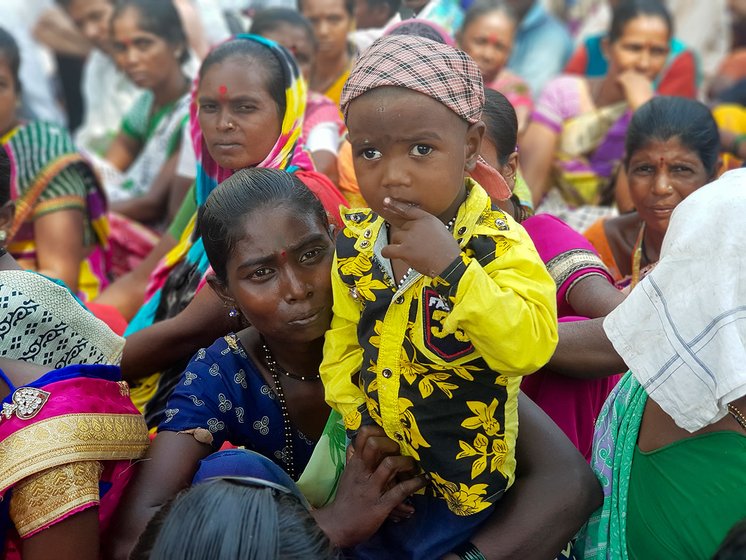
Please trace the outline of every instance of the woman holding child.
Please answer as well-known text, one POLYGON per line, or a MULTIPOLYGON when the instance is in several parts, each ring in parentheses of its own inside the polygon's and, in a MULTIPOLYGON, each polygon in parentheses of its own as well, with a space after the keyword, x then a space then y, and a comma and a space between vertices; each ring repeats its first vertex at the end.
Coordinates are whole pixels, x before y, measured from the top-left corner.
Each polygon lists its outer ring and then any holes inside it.
MULTIPOLYGON (((209 281, 229 307, 234 308, 254 326, 219 339, 211 348, 198 352, 180 380, 150 452, 151 460, 144 463, 124 504, 120 525, 136 533, 120 536, 119 546, 127 550, 155 509, 205 471, 214 473, 223 456, 240 471, 243 451, 209 455, 227 438, 265 452, 276 464, 297 477, 308 460, 310 448, 307 441, 319 438, 327 416, 318 379, 322 339, 331 311, 331 290, 328 273, 332 248, 325 215, 318 202, 303 193, 295 178, 267 170, 245 170, 235 175, 213 192, 200 216, 199 225, 216 276, 209 281), (244 215, 226 215, 226 208, 245 207, 244 215), (245 197, 255 198, 256 205, 242 206, 236 202, 245 197), (269 437, 268 426, 276 426, 283 438, 269 437), (247 403, 260 410, 261 417, 253 419, 247 403)), ((507 262, 519 266, 502 270, 504 276, 537 274, 529 302, 510 302, 529 325, 534 320, 533 305, 540 307, 537 336, 553 339, 553 285, 535 253, 524 245, 520 228, 500 212, 495 212, 495 220, 514 229, 507 238, 499 223, 474 227, 478 237, 483 230, 499 237, 507 262)), ((508 493, 503 506, 513 513, 490 520, 475 538, 484 548, 495 547, 494 531, 525 519, 528 511, 535 524, 559 524, 556 503, 538 505, 528 495, 541 484, 535 477, 542 468, 528 457, 516 467, 512 458, 507 468, 518 474, 515 486, 523 489, 525 501, 508 493)), ((455 113, 442 113, 441 118, 452 117, 459 126, 444 142, 465 153, 458 165, 436 156, 445 170, 448 165, 447 191, 441 199, 455 212, 460 204, 459 192, 465 195, 464 169, 478 155, 481 124, 469 124, 455 113)), ((494 550, 531 550, 537 558, 556 552, 573 531, 566 526, 552 532, 553 541, 528 544, 525 531, 501 532, 501 545, 494 550)), ((343 500, 338 492, 338 499, 313 513, 323 528, 346 523, 340 508, 351 507, 349 495, 343 500)), ((415 472, 412 460, 399 456, 399 443, 383 436, 381 444, 392 457, 384 463, 394 470, 388 474, 415 472)), ((465 273, 464 287, 472 275, 486 288, 493 281, 474 262, 465 273)), ((579 490, 579 511, 595 500, 592 489, 582 484, 579 490)), ((508 395, 500 373, 490 372, 483 382, 508 395)), ((375 526, 364 536, 336 535, 335 544, 353 545, 373 533, 375 526)), ((420 217, 432 222, 429 231, 443 231, 453 241, 443 222, 429 214, 420 217)), ((325 451, 344 455, 344 434, 326 447, 325 451)), ((464 80, 464 87, 473 92, 482 91, 477 67, 468 68, 477 77, 474 83, 464 80)), ((362 452, 362 434, 381 429, 371 426, 357 434, 353 458, 362 452)), ((477 92, 467 108, 472 116, 482 113, 477 92)), ((518 448, 536 453, 536 433, 518 448)), ((416 77, 428 73, 426 62, 414 66, 416 77)), ((515 448, 515 402, 509 412, 514 417, 510 445, 515 448)), ((531 434, 533 421, 543 422, 528 412, 526 434, 531 434)), ((525 371, 537 365, 523 362, 510 371, 525 371)), ((412 165, 421 166, 423 154, 412 153, 412 165)), ((476 183, 469 182, 470 197, 482 191, 476 183)), ((442 56, 465 59, 452 48, 442 56)), ((398 87, 405 96, 426 96, 398 87)), ((487 199, 483 192, 478 205, 486 210, 487 199)), ((405 505, 401 513, 412 516, 414 508, 405 505)), ((427 41, 424 57, 435 57, 427 41)), ((339 492, 351 490, 342 477, 339 492)), ((453 540, 440 552, 446 554, 455 544, 453 540)), ((356 108, 353 103, 348 116, 354 121, 356 108)), ((460 364, 469 377, 469 361, 460 364)), ((486 246, 498 243, 485 235, 486 246)), ((457 228, 466 227, 467 221, 457 222, 457 228)), ((366 119, 362 104, 358 117, 366 119)), ((349 224, 357 212, 348 212, 349 224)), ((475 210, 471 220, 482 214, 475 210)), ((535 410, 529 402, 525 410, 535 410)))

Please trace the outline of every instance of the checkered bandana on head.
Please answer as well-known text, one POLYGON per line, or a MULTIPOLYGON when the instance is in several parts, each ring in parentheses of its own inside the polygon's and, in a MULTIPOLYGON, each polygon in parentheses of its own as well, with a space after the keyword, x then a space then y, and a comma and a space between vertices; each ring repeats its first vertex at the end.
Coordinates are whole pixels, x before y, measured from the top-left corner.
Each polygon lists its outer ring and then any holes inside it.
POLYGON ((420 37, 401 35, 382 37, 372 44, 356 62, 344 87, 341 98, 341 107, 346 120, 350 102, 370 90, 385 86, 400 87, 416 91, 439 101, 469 123, 480 121, 484 103, 484 91, 481 73, 475 62, 465 53, 453 47, 420 37))

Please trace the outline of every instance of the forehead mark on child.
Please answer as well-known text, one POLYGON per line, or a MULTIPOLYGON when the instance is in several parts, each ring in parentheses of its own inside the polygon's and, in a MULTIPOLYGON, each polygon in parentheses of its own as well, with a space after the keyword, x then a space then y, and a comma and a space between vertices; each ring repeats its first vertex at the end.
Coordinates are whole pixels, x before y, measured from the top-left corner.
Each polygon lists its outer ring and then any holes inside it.
POLYGON ((493 45, 495 45, 499 44, 499 39, 498 35, 494 33, 490 33, 488 36, 488 42, 493 45))

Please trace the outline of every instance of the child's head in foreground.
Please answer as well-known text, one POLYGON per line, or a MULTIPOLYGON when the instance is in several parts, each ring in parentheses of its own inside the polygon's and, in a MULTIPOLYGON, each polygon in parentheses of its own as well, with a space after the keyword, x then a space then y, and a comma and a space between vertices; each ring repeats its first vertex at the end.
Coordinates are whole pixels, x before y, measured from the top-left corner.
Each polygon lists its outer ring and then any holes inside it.
POLYGON ((383 37, 374 43, 357 61, 344 88, 341 103, 349 131, 355 169, 362 195, 375 212, 386 217, 385 197, 415 205, 446 222, 453 218, 466 197, 464 178, 477 164, 485 128, 480 118, 485 100, 481 72, 471 58, 455 48, 420 37, 403 35, 383 37))

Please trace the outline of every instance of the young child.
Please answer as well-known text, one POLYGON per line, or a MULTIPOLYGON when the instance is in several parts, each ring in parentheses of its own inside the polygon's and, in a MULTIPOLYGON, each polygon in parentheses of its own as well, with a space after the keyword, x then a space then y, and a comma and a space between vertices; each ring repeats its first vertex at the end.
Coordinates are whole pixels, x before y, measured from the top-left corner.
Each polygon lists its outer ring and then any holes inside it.
MULTIPOLYGON (((433 482, 424 496, 414 496, 414 518, 386 526, 358 556, 365 558, 437 558, 466 540, 514 480, 517 427, 517 395, 521 377, 538 369, 548 361, 558 341, 554 284, 526 233, 513 219, 492 205, 484 189, 466 174, 476 170, 485 126, 480 120, 484 99, 482 79, 476 64, 460 50, 419 37, 390 35, 375 42, 357 62, 344 89, 342 101, 361 193, 371 208, 343 212, 344 229, 338 237, 332 276, 334 299, 332 326, 326 335, 321 373, 328 403, 341 412, 352 437, 362 424, 376 423, 400 444, 402 452, 415 458, 433 482)), ((461 548, 467 556, 474 549, 468 542, 461 548)), ((511 195, 503 180, 502 199, 511 195)))

